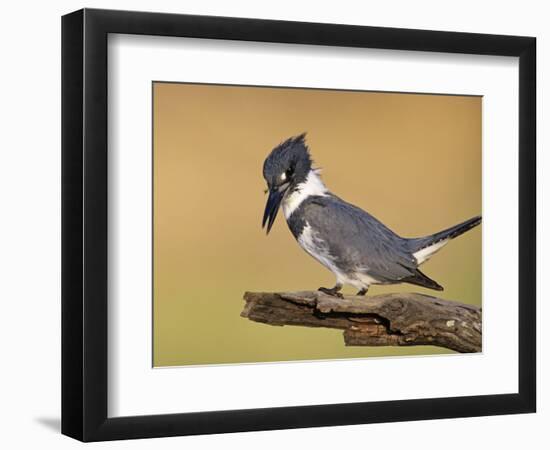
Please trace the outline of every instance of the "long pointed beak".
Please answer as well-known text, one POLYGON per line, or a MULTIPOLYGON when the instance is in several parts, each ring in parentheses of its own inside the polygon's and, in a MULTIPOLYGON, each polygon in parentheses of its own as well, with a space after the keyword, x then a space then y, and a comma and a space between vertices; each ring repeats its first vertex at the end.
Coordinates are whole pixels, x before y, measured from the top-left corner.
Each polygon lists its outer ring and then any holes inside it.
POLYGON ((269 233, 275 220, 283 197, 289 185, 285 185, 287 186, 276 188, 270 189, 269 194, 264 213, 262 223, 262 228, 266 226, 267 222, 267 227, 266 234, 270 234, 269 233))

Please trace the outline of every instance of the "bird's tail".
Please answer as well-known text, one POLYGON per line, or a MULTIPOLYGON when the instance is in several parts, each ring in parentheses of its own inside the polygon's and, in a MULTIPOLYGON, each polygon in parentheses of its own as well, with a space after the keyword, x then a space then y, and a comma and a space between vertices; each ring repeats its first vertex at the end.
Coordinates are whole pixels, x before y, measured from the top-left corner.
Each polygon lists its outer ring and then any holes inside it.
POLYGON ((427 288, 439 291, 443 291, 445 289, 434 280, 430 278, 420 271, 421 270, 416 269, 413 276, 408 277, 401 280, 401 281, 427 288))
POLYGON ((476 216, 459 224, 429 236, 411 239, 409 241, 409 247, 411 252, 415 257, 420 265, 421 264, 430 258, 435 253, 451 240, 463 234, 481 223, 481 216, 476 216))

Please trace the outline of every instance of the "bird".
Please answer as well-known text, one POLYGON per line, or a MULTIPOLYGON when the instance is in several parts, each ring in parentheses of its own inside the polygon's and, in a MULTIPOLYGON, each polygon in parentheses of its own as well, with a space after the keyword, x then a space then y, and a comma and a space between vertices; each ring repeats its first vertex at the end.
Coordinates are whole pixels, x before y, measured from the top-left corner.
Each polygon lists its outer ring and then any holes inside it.
POLYGON ((306 139, 306 132, 289 138, 272 149, 263 164, 263 176, 267 184, 268 197, 263 215, 262 228, 266 227, 266 235, 271 231, 281 205, 289 229, 303 250, 332 272, 336 278, 336 284, 331 288, 321 287, 317 290, 329 295, 342 298, 341 290, 345 284, 358 289, 357 296, 364 296, 372 285, 384 285, 406 283, 442 292, 442 286, 419 270, 419 266, 424 263, 451 241, 481 223, 481 216, 476 216, 434 234, 416 238, 405 238, 398 235, 376 218, 359 207, 349 203, 329 191, 320 177, 320 169, 313 167, 313 162, 306 139))

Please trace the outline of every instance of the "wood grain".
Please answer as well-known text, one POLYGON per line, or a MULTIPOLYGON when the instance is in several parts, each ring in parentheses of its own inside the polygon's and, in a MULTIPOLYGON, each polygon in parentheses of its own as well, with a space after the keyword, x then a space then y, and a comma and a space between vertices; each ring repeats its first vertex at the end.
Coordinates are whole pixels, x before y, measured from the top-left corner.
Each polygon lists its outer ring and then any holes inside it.
POLYGON ((289 325, 311 327, 321 327, 343 330, 344 341, 346 346, 398 346, 431 345, 447 348, 463 353, 481 352, 482 332, 482 319, 481 308, 417 293, 400 293, 371 296, 345 296, 341 298, 333 297, 318 291, 301 291, 299 292, 246 292, 243 297, 246 303, 241 316, 253 321, 278 326, 289 325))

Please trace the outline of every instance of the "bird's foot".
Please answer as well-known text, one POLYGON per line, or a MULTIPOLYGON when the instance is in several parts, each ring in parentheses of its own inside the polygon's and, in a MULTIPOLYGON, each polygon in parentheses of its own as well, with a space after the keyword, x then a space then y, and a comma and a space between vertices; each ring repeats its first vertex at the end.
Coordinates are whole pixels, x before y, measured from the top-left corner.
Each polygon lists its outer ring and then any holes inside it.
POLYGON ((341 290, 341 286, 336 286, 332 288, 328 288, 322 287, 318 288, 318 291, 322 292, 328 295, 340 298, 343 298, 343 296, 339 291, 341 290))
POLYGON ((368 290, 368 288, 363 288, 359 291, 358 291, 356 295, 359 296, 365 296, 368 290))

